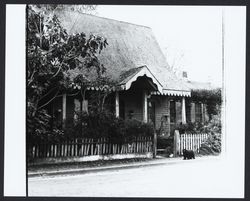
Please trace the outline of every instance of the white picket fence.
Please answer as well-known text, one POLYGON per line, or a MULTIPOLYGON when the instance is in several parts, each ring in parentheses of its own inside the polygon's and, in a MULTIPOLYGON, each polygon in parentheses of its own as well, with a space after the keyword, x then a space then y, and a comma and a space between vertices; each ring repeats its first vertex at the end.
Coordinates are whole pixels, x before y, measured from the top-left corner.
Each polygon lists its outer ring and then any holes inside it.
POLYGON ((183 149, 192 150, 196 153, 199 153, 200 147, 203 142, 209 137, 209 134, 205 133, 200 133, 190 134, 184 133, 186 134, 179 134, 179 132, 180 131, 176 130, 174 136, 174 154, 175 156, 182 155, 183 149))

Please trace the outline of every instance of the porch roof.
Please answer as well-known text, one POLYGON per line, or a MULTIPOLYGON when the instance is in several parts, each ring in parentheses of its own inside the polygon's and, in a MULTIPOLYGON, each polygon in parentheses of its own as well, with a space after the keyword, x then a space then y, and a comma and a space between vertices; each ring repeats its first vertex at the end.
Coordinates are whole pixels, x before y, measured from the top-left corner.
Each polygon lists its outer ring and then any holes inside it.
POLYGON ((144 76, 148 77, 148 78, 152 79, 153 83, 157 86, 158 91, 162 92, 163 88, 162 84, 161 84, 148 68, 147 66, 141 66, 141 67, 130 69, 130 70, 125 72, 120 75, 120 80, 119 85, 125 90, 129 89, 131 87, 132 83, 136 81, 139 77, 144 76))

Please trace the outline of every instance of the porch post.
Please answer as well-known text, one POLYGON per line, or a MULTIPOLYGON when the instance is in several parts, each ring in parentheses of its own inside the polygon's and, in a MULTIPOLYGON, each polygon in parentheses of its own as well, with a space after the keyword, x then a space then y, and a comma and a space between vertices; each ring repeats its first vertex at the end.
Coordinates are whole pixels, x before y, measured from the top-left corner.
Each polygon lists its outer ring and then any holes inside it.
POLYGON ((148 110, 147 112, 148 108, 147 106, 148 106, 147 100, 148 102, 147 97, 147 92, 145 91, 143 91, 143 122, 146 123, 147 123, 148 119, 148 110))
POLYGON ((185 101, 185 97, 182 97, 182 124, 186 124, 186 112, 185 101))
POLYGON ((192 102, 191 105, 191 112, 190 110, 191 116, 191 122, 194 123, 195 121, 195 103, 192 102))
POLYGON ((201 103, 201 111, 202 123, 206 122, 205 121, 204 109, 204 105, 205 104, 201 103))
POLYGON ((115 96, 115 111, 116 117, 119 117, 119 91, 116 91, 115 96))
POLYGON ((63 127, 65 127, 66 115, 66 95, 64 92, 62 99, 62 113, 63 127))

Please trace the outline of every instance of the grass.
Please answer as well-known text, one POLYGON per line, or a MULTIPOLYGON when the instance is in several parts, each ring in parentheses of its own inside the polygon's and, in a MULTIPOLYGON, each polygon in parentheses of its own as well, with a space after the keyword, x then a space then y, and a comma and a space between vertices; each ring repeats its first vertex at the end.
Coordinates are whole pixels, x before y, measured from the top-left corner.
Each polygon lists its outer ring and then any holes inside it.
POLYGON ((51 164, 33 165, 28 166, 28 171, 33 173, 38 172, 54 171, 63 170, 74 169, 83 168, 100 167, 116 165, 128 164, 135 163, 143 162, 148 161, 156 160, 158 159, 146 158, 132 158, 130 159, 126 159, 106 160, 90 161, 78 162, 58 163, 51 164))

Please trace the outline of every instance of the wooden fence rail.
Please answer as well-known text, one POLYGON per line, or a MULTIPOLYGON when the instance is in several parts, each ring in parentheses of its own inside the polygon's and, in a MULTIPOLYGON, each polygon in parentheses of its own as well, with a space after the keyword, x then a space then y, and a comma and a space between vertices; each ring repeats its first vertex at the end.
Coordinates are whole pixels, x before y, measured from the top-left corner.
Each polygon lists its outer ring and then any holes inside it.
POLYGON ((100 138, 96 140, 89 138, 76 139, 60 143, 48 144, 44 143, 42 144, 38 144, 28 145, 28 151, 29 157, 34 158, 62 157, 79 157, 95 155, 104 155, 117 154, 140 153, 145 153, 153 151, 152 146, 153 144, 152 137, 137 137, 131 142, 127 142, 120 144, 114 144, 110 142, 107 138, 100 138))
POLYGON ((207 139, 208 139, 209 135, 210 134, 204 133, 186 134, 179 134, 179 132, 180 131, 176 130, 174 136, 174 154, 175 156, 182 155, 183 149, 192 150, 196 153, 199 153, 200 147, 203 142, 207 139))

